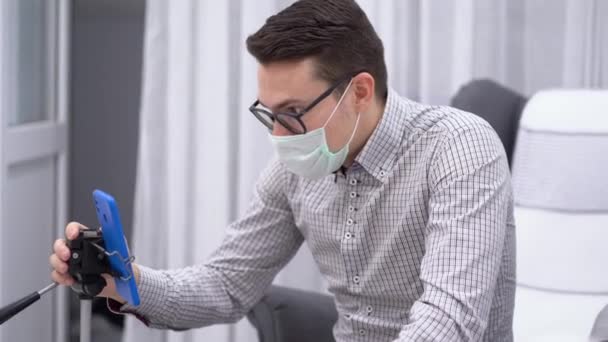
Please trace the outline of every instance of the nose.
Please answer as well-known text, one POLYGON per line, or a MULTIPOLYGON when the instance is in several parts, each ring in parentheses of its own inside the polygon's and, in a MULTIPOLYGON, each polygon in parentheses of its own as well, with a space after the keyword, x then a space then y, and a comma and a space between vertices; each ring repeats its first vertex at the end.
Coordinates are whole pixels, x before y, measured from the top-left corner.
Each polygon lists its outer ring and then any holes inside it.
POLYGON ((278 122, 275 121, 273 125, 272 134, 272 135, 277 136, 287 136, 292 134, 291 132, 278 122))

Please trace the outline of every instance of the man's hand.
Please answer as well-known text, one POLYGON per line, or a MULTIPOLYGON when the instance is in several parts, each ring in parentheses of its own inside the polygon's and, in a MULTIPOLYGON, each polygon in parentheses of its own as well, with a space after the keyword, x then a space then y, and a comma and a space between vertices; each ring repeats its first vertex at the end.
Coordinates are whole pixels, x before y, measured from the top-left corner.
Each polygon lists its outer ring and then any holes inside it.
MULTIPOLYGON (((77 238, 80 229, 87 229, 86 227, 76 222, 71 222, 66 226, 65 233, 66 239, 58 239, 54 242, 53 249, 54 253, 49 258, 49 262, 53 270, 51 274, 52 279, 61 285, 70 286, 74 284, 75 280, 68 274, 68 262, 70 258, 70 251, 65 240, 73 240, 77 238)), ((127 302, 117 293, 114 280, 112 276, 108 274, 102 274, 107 284, 98 296, 99 297, 105 297, 113 299, 121 303, 127 302)), ((136 264, 132 264, 134 274, 136 282, 139 283, 139 270, 136 264)))

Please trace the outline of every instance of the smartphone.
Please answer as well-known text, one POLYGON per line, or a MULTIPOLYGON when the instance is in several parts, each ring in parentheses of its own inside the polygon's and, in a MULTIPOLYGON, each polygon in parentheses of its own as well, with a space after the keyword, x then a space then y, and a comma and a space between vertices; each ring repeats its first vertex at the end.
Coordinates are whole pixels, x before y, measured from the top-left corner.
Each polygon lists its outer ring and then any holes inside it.
POLYGON ((97 217, 100 225, 109 263, 112 269, 118 274, 114 276, 117 292, 130 304, 136 306, 140 305, 140 300, 131 263, 132 260, 122 226, 117 204, 114 198, 110 195, 100 190, 94 190, 93 195, 94 202, 96 209, 97 217))

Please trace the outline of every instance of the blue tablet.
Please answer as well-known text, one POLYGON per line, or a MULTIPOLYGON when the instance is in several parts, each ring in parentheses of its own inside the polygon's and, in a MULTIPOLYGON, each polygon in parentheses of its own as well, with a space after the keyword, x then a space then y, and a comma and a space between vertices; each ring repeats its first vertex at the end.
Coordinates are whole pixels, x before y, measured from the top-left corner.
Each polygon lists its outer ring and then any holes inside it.
POLYGON ((95 203, 98 220, 102 230, 102 234, 111 268, 118 274, 114 276, 117 292, 130 304, 136 306, 140 304, 140 300, 131 263, 131 258, 124 234, 116 202, 112 196, 100 190, 94 190, 93 195, 95 203))

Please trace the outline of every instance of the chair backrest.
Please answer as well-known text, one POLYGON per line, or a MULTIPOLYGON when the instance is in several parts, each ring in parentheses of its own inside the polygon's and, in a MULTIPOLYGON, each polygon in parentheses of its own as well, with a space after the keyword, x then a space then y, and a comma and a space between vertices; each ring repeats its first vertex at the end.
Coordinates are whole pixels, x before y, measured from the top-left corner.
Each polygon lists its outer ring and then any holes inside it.
POLYGON ((483 79, 471 81, 460 88, 452 99, 451 104, 453 107, 473 113, 481 117, 489 123, 497 133, 501 140, 505 149, 510 165, 512 160, 512 156, 516 138, 517 129, 522 110, 526 102, 526 98, 520 94, 501 85, 491 80, 483 79))
POLYGON ((527 336, 545 336, 550 332, 563 336, 588 336, 595 317, 608 300, 608 273, 606 265, 608 258, 608 152, 608 91, 592 90, 547 90, 534 95, 525 107, 521 118, 512 167, 517 241, 517 293, 515 318, 516 335, 527 336), (567 325, 559 319, 567 312, 569 317, 567 325), (542 325, 546 332, 536 331, 542 325))
POLYGON ((317 293, 277 286, 271 286, 260 302, 246 316, 258 332, 259 342, 303 342, 307 341, 328 342, 334 342, 332 330, 338 316, 336 308, 332 297, 317 293))
POLYGON ((522 262, 518 267, 519 280, 539 285, 568 288, 583 291, 608 291, 608 272, 597 272, 605 266, 608 259, 608 174, 608 91, 555 90, 537 93, 527 105, 521 119, 513 166, 513 185, 517 210, 526 214, 518 228, 521 237, 518 241, 518 249, 522 262))

